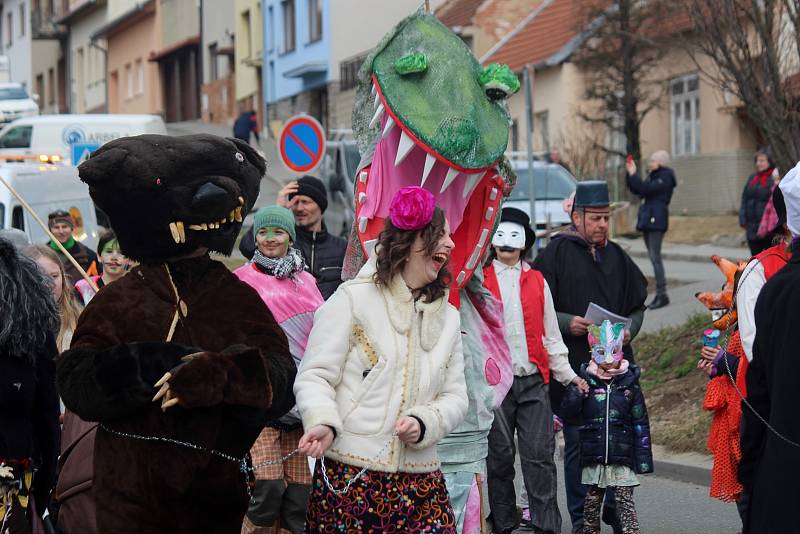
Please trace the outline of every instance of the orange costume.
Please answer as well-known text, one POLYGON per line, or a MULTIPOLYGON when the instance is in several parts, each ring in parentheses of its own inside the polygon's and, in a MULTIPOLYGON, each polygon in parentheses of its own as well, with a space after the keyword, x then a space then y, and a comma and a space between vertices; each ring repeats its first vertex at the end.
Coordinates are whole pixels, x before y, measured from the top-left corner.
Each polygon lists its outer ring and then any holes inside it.
MULTIPOLYGON (((725 350, 730 355, 738 358, 738 365, 729 372, 725 358, 720 363, 720 374, 708 382, 703 408, 714 413, 707 443, 707 447, 714 458, 711 476, 710 496, 726 502, 736 502, 743 489, 737 478, 737 468, 741 458, 740 429, 742 397, 747 396, 745 379, 748 363, 741 341, 738 327, 731 336, 725 350), (735 386, 730 379, 735 373, 735 386)), ((742 262, 734 263, 714 255, 712 259, 726 276, 726 283, 720 293, 699 293, 695 296, 710 310, 726 310, 725 314, 714 322, 714 327, 724 332, 736 324, 738 318, 733 299, 738 276, 748 263, 742 262)), ((788 262, 789 256, 783 243, 764 251, 751 259, 761 262, 767 281, 788 262)))

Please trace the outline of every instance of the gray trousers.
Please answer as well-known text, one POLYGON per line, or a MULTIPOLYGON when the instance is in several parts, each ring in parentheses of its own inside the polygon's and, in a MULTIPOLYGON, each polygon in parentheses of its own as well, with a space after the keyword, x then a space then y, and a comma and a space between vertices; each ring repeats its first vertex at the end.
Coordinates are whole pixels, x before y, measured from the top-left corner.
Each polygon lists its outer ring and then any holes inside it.
POLYGON ((648 253, 649 258, 653 266, 656 283, 656 296, 666 295, 666 286, 667 286, 664 266, 661 254, 662 244, 665 232, 648 231, 643 233, 644 240, 648 253))
POLYGON ((561 533, 561 516, 557 502, 557 475, 554 461, 555 441, 548 389, 539 373, 525 377, 514 377, 511 389, 496 412, 488 440, 489 449, 487 464, 488 495, 494 529, 496 533, 510 532, 517 524, 516 500, 514 483, 516 454, 515 431, 517 435, 523 479, 528 496, 531 519, 536 532, 561 533))

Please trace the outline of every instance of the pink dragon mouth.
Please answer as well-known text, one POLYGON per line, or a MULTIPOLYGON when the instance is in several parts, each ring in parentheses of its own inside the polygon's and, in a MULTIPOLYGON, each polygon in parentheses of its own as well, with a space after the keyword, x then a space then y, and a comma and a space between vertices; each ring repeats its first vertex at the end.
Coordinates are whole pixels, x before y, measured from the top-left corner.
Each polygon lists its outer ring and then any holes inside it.
POLYGON ((465 169, 450 162, 417 139, 413 132, 398 119, 384 99, 376 81, 373 77, 374 115, 370 124, 371 128, 380 128, 381 136, 376 146, 372 164, 360 171, 356 184, 356 216, 359 239, 367 256, 371 253, 389 211, 389 205, 396 192, 409 185, 420 185, 435 194, 437 206, 444 210, 456 245, 449 260, 456 287, 462 287, 478 265, 498 213, 502 196, 503 184, 494 167, 475 169, 465 169))

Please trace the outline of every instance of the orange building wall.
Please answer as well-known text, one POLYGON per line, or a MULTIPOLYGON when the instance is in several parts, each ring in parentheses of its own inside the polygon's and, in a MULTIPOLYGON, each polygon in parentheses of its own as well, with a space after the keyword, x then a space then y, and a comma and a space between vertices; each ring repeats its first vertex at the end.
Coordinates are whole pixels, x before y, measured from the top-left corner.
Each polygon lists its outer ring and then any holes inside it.
POLYGON ((156 1, 156 12, 109 36, 108 41, 108 65, 107 70, 112 81, 109 85, 109 113, 136 113, 163 114, 163 93, 158 63, 148 61, 148 56, 161 49, 161 23, 160 10, 156 1), (144 70, 144 90, 140 92, 138 79, 137 60, 141 60, 144 70), (133 96, 128 96, 128 84, 126 66, 130 63, 133 80, 133 96))

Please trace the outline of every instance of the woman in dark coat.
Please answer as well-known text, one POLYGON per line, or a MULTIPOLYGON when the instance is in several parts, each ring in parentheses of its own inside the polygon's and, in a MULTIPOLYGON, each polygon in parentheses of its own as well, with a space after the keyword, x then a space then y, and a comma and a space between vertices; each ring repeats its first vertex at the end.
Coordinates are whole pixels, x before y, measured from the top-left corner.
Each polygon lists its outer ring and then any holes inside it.
POLYGON ((765 151, 758 151, 754 157, 756 172, 748 177, 743 190, 739 214, 739 224, 746 232, 747 241, 752 255, 754 256, 767 248, 771 245, 772 235, 759 237, 758 232, 761 221, 775 184, 776 172, 776 166, 770 155, 765 151))
POLYGON ((7 241, 0 239, 0 496, 5 496, 0 502, 0 523, 3 532, 18 533, 29 532, 31 525, 46 508, 54 482, 59 438, 59 405, 55 385, 55 369, 54 358, 57 353, 54 334, 58 327, 58 312, 47 280, 33 261, 23 256, 7 241))
POLYGON ((643 199, 638 215, 637 224, 637 230, 643 233, 644 239, 650 259, 653 265, 656 282, 656 294, 653 301, 648 306, 649 310, 663 307, 669 304, 669 299, 666 292, 666 278, 661 253, 661 247, 664 235, 668 229, 669 206, 676 183, 676 179, 673 170, 666 166, 669 161, 669 155, 666 151, 660 150, 652 154, 649 161, 650 172, 646 180, 642 180, 637 173, 635 162, 630 161, 626 164, 627 176, 627 184, 630 191, 643 199))

